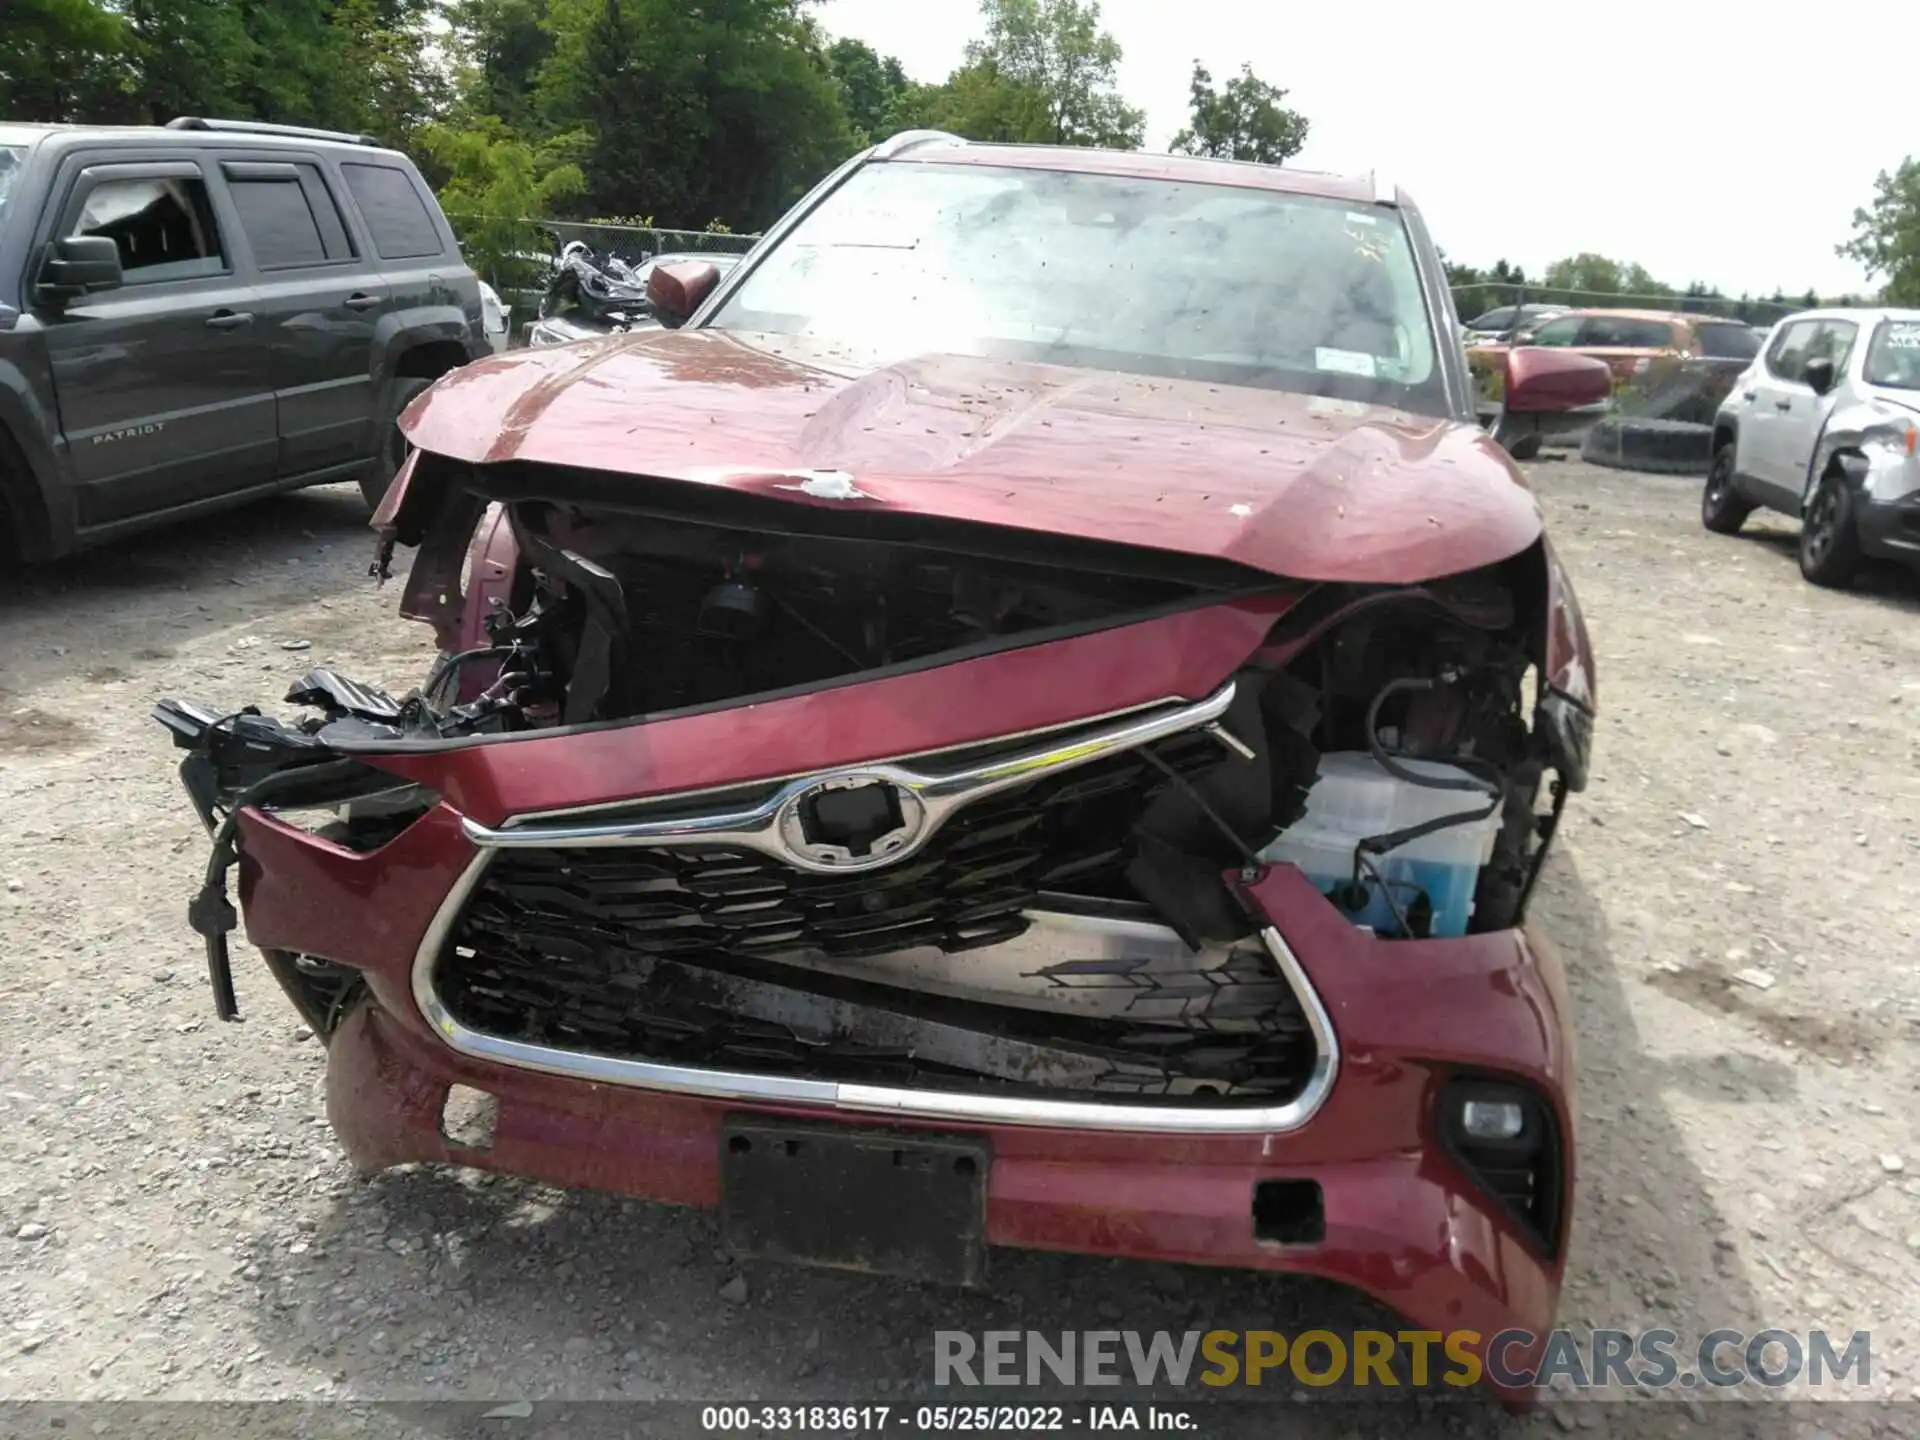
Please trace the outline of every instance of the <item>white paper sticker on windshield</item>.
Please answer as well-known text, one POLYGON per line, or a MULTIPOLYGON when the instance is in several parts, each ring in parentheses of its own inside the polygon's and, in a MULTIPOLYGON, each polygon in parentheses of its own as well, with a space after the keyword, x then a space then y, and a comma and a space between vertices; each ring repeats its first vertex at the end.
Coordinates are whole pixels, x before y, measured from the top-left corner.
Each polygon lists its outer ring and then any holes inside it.
POLYGON ((1366 353, 1321 347, 1315 350, 1315 365, 1319 370, 1368 378, 1374 378, 1376 374, 1376 358, 1366 353))
POLYGON ((1355 212, 1346 212, 1345 217, 1349 222, 1372 226, 1378 223, 1377 217, 1367 214, 1355 212))

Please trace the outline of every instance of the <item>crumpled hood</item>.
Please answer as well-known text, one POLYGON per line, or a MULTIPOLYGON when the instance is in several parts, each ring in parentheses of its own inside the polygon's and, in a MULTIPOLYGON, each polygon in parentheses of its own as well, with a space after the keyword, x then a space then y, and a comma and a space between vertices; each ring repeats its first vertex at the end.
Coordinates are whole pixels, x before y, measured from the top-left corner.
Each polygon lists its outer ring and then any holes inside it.
POLYGON ((1287 392, 934 354, 868 371, 805 339, 684 330, 659 331, 485 359, 446 376, 408 410, 402 429, 419 449, 474 464, 525 461, 720 486, 812 505, 885 509, 1226 559, 1279 576, 1320 581, 1406 584, 1491 564, 1522 551, 1541 534, 1540 510, 1506 454, 1474 426, 1287 392))

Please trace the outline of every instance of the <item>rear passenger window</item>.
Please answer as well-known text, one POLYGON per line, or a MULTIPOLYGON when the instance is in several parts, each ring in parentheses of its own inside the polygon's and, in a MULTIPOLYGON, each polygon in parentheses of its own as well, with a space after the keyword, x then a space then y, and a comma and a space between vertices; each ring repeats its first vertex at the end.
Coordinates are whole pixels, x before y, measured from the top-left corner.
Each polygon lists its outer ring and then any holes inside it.
POLYGON ((221 275, 228 267, 204 182, 196 178, 107 180, 87 193, 80 213, 66 233, 70 236, 106 236, 114 239, 120 256, 124 285, 134 285, 221 275))
POLYGON ((282 180, 232 180, 229 185, 243 228, 260 269, 271 270, 322 263, 329 258, 303 185, 295 177, 282 180))
POLYGON ((355 202, 366 221, 379 257, 388 260, 439 256, 443 250, 440 232, 409 175, 394 167, 345 162, 339 167, 355 202))

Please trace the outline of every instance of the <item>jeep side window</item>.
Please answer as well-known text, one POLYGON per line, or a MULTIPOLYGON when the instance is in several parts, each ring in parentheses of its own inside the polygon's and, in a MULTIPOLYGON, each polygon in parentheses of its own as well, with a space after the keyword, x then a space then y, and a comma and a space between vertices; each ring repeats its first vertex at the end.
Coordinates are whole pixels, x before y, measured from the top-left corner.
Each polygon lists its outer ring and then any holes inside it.
POLYGON ((71 236, 108 236, 116 242, 126 286, 220 275, 229 268, 204 182, 198 179, 110 179, 95 186, 86 197, 81 213, 67 233, 71 236))
POLYGON ((323 263, 329 258, 317 222, 299 179, 290 177, 283 180, 231 179, 228 185, 257 265, 264 271, 323 263))
POLYGON ((379 257, 384 261, 441 256, 443 248, 440 232, 408 173, 394 167, 361 163, 343 163, 340 167, 343 178, 370 231, 379 257))

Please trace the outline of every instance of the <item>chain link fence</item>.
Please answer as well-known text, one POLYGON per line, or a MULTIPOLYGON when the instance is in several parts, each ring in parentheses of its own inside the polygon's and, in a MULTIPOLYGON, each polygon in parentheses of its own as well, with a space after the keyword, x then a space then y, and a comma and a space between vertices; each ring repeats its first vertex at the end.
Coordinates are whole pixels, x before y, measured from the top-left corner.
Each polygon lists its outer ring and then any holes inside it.
POLYGON ((577 241, 585 244, 598 256, 613 256, 633 266, 662 255, 743 255, 760 239, 757 234, 740 235, 722 231, 692 231, 600 221, 541 221, 532 223, 551 238, 555 256, 568 244, 577 241))

